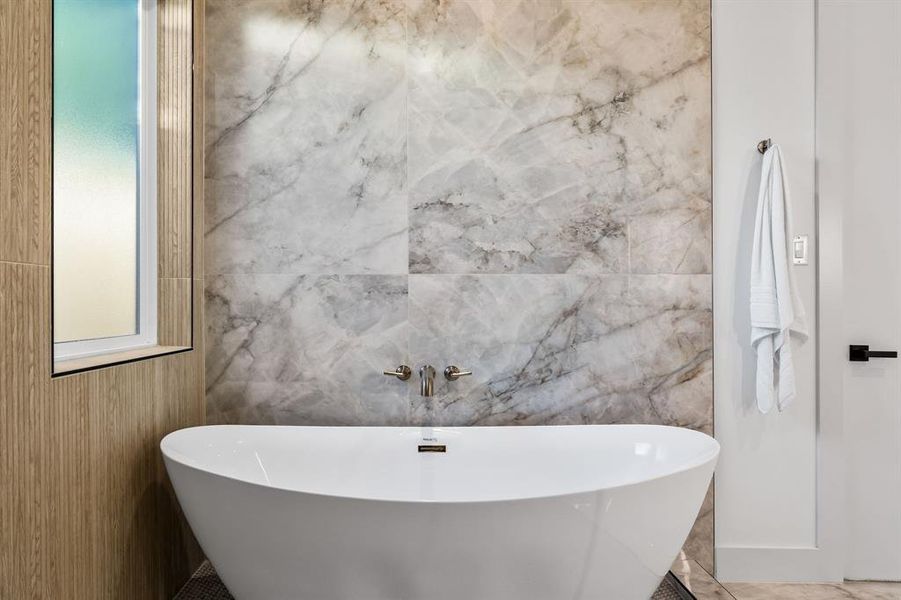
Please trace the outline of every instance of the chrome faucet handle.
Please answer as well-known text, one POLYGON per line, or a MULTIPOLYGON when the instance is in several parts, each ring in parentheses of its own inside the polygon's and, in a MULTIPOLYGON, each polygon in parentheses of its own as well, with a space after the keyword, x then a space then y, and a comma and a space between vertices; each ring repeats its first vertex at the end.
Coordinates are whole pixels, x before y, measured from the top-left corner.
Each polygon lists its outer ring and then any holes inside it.
POLYGON ((450 381, 454 381, 464 376, 469 376, 473 374, 471 370, 462 370, 456 366, 452 365, 447 367, 444 371, 444 375, 446 379, 450 381))
POLYGON ((434 392, 434 385, 435 369, 430 365, 422 365, 419 370, 420 380, 420 395, 424 397, 432 397, 434 392))
POLYGON ((393 376, 402 381, 409 380, 412 374, 412 371, 410 367, 406 365, 399 365, 394 371, 390 371, 386 370, 382 373, 387 376, 393 376))

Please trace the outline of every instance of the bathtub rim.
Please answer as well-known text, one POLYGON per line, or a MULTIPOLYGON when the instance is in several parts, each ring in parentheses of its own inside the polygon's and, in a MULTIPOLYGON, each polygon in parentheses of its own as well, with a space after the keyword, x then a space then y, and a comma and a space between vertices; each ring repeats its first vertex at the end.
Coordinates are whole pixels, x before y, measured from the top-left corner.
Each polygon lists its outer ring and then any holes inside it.
POLYGON ((719 442, 712 436, 703 432, 679 426, 648 424, 594 424, 486 426, 374 426, 332 425, 265 425, 235 424, 210 424, 187 427, 169 433, 160 441, 159 446, 164 459, 196 472, 271 491, 337 500, 402 504, 426 504, 431 506, 454 505, 478 505, 508 502, 518 502, 548 500, 615 490, 655 481, 700 468, 712 463, 715 469, 721 449, 719 442), (257 427, 300 428, 381 429, 395 429, 418 430, 429 428, 438 430, 442 429, 561 428, 610 427, 626 428, 639 427, 678 430, 706 438, 708 443, 712 442, 709 451, 702 453, 701 457, 690 460, 678 468, 653 476, 608 486, 569 490, 564 492, 550 494, 480 499, 458 499, 448 500, 383 498, 324 493, 256 482, 195 465, 181 460, 165 447, 169 438, 188 431, 202 429, 232 429, 257 427))

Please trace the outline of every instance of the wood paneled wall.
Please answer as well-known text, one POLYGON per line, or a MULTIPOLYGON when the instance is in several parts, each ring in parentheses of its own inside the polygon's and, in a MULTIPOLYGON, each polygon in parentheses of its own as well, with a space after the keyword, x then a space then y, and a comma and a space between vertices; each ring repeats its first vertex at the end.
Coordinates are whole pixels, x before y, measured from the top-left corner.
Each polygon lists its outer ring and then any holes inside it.
MULTIPOLYGON (((157 58, 158 80, 158 214, 160 224, 158 236, 159 306, 159 344, 166 346, 191 346, 191 334, 188 321, 191 293, 192 263, 192 172, 192 122, 184 117, 192 111, 192 25, 191 0, 167 0, 158 4, 158 49, 157 58)), ((202 171, 202 162, 196 168, 202 171)), ((202 227, 197 234, 202 237, 202 227)))
POLYGON ((46 167, 49 163, 51 149, 47 136, 50 130, 51 108, 51 24, 47 6, 40 2, 9 0, 0 0, 0 110, 0 188, 0 260, 45 265, 50 262, 50 242, 49 179, 46 167))
MULTIPOLYGON (((191 333, 188 310, 193 310, 193 351, 56 378, 51 378, 50 218, 51 0, 0 0, 0 600, 50 599, 170 599, 202 557, 180 514, 158 450, 159 439, 172 430, 204 422, 201 272, 198 248, 190 248, 191 146, 184 145, 192 126, 195 133, 195 161, 202 150, 202 67, 194 69, 193 99, 184 85, 191 83, 190 46, 193 26, 196 61, 202 49, 203 0, 160 0, 160 44, 179 40, 171 56, 161 51, 161 74, 170 72, 169 83, 178 87, 180 101, 167 107, 167 120, 159 125, 178 131, 161 148, 160 189, 169 184, 160 213, 161 236, 169 240, 160 258, 161 293, 165 288, 173 319, 161 323, 161 334, 177 341, 191 333), (193 125, 189 110, 195 104, 193 125)), ((202 174, 194 172, 195 219, 202 219, 202 174)))

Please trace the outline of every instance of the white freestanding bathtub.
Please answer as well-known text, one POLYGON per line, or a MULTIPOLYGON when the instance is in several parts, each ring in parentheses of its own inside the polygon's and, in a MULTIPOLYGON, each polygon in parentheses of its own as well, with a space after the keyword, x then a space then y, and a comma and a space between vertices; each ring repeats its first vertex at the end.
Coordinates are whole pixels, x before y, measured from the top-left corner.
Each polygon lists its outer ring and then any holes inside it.
POLYGON ((181 506, 207 555, 236 600, 647 600, 666 573, 689 532, 711 479, 720 446, 711 437, 688 429, 638 425, 426 428, 350 427, 205 426, 175 431, 160 443, 181 506))

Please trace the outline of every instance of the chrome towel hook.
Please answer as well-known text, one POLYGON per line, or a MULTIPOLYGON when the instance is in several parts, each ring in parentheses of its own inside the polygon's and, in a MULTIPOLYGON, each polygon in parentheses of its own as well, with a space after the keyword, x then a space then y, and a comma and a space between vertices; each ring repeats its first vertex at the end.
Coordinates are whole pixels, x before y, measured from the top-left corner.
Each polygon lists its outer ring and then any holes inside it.
POLYGON ((764 154, 768 148, 772 145, 772 139, 768 138, 760 141, 757 146, 757 150, 762 154, 764 154))

